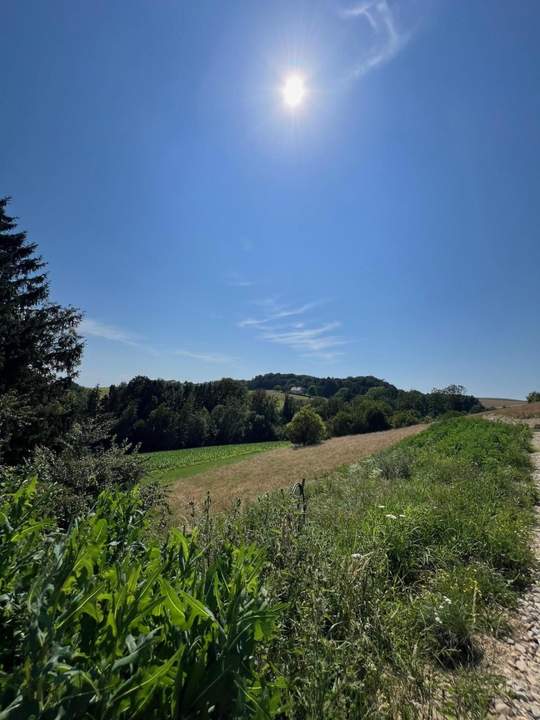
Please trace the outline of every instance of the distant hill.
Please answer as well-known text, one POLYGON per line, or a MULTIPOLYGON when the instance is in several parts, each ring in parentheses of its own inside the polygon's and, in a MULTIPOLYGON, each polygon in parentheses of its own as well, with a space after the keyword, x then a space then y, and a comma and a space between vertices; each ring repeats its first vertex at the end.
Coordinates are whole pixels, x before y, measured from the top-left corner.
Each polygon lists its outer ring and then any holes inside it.
POLYGON ((331 377, 321 378, 313 376, 290 373, 269 373, 262 375, 258 375, 246 382, 250 390, 260 389, 287 392, 299 388, 303 391, 295 393, 330 398, 343 388, 349 391, 350 396, 364 395, 370 388, 381 387, 397 391, 395 386, 382 379, 372 376, 350 376, 346 378, 335 378, 331 377))

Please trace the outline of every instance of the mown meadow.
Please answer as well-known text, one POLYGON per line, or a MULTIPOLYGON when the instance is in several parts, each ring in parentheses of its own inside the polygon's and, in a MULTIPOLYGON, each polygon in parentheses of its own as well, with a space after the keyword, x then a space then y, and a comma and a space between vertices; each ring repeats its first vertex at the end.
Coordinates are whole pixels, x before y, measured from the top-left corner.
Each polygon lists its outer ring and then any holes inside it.
POLYGON ((166 537, 158 535, 135 490, 103 493, 93 511, 63 530, 48 512, 47 492, 36 479, 4 478, 0 501, 0 710, 2 718, 266 718, 391 718, 484 716, 495 682, 481 667, 484 637, 505 632, 505 614, 528 582, 533 559, 528 545, 535 499, 528 457, 529 429, 477 419, 462 418, 439 423, 386 451, 307 485, 305 499, 297 491, 268 494, 246 509, 214 516, 204 511, 189 531, 170 530, 166 537))
POLYGON ((210 469, 216 468, 248 458, 260 453, 290 445, 288 441, 270 441, 266 442, 234 444, 218 446, 209 446, 194 448, 146 453, 142 456, 145 462, 146 477, 150 480, 165 484, 184 477, 188 477, 210 469))

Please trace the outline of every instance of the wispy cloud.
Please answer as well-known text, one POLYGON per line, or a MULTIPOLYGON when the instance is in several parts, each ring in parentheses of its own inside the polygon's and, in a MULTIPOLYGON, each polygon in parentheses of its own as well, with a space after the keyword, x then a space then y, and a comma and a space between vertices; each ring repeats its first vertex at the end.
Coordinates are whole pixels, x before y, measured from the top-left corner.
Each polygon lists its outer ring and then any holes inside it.
POLYGON ((231 273, 226 280, 226 284, 230 287, 240 288, 244 288, 251 287, 255 285, 255 281, 246 278, 237 273, 231 273))
POLYGON ((387 0, 366 0, 340 12, 341 17, 346 20, 362 19, 366 21, 369 38, 363 51, 351 73, 352 78, 357 78, 365 75, 372 70, 390 61, 406 46, 410 39, 410 33, 403 30, 398 26, 394 11, 387 0))
POLYGON ((180 356, 196 360, 207 363, 212 363, 223 364, 236 362, 238 358, 219 353, 215 353, 195 352, 187 350, 178 350, 173 354, 180 356))
POLYGON ((127 345, 136 346, 140 345, 140 337, 115 326, 110 325, 90 318, 83 318, 79 326, 80 333, 84 336, 91 336, 98 337, 113 341, 119 342, 127 345))
POLYGON ((251 287, 255 285, 255 282, 250 280, 231 280, 227 283, 229 287, 251 287))
POLYGON ((336 321, 321 323, 309 318, 309 312, 322 305, 324 301, 311 302, 296 306, 279 305, 273 298, 259 303, 265 310, 262 317, 242 319, 237 325, 242 328, 251 328, 257 332, 257 337, 261 340, 284 346, 305 356, 328 360, 343 354, 334 349, 346 344, 347 340, 335 332, 342 324, 336 321), (308 315, 305 321, 290 321, 289 318, 293 318, 308 315))
POLYGON ((271 319, 263 319, 247 318, 238 322, 238 327, 242 328, 251 326, 256 327, 267 324, 271 319))
POLYGON ((158 355, 158 352, 153 348, 145 343, 143 338, 139 335, 118 327, 90 318, 84 317, 79 326, 79 332, 86 337, 97 337, 140 349, 153 355, 158 355))

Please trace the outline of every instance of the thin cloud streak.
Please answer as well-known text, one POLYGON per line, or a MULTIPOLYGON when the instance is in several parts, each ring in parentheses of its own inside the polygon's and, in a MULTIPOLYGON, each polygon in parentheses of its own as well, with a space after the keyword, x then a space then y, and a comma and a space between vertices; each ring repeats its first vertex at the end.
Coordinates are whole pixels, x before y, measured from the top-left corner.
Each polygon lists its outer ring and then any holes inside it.
POLYGON ((82 335, 98 337, 132 346, 139 346, 139 338, 135 335, 117 327, 89 318, 83 318, 79 326, 79 330, 82 335))
POLYGON ((187 350, 178 350, 173 354, 180 356, 196 360, 207 363, 223 364, 236 362, 239 359, 219 353, 211 353, 195 352, 187 350))
POLYGON ((240 288, 247 287, 252 287, 256 284, 255 283, 254 281, 246 280, 231 280, 227 282, 227 286, 232 287, 240 288))
POLYGON ((242 320, 238 323, 238 327, 259 326, 263 326, 274 321, 291 317, 302 315, 319 306, 324 304, 324 300, 307 303, 298 307, 289 307, 277 304, 275 300, 271 298, 261 301, 259 304, 267 309, 266 317, 258 319, 254 318, 249 318, 242 320))
POLYGON ((255 281, 246 278, 237 272, 229 272, 225 278, 226 286, 234 288, 246 288, 255 286, 255 281))
POLYGON ((333 332, 342 325, 337 321, 328 322, 323 324, 311 324, 295 321, 282 323, 287 319, 305 315, 311 310, 321 305, 322 301, 306 303, 299 306, 278 306, 273 299, 260 303, 268 308, 266 316, 258 319, 250 318, 239 321, 238 326, 242 328, 252 328, 258 333, 257 337, 264 341, 284 346, 306 357, 316 357, 320 359, 330 360, 342 354, 332 349, 344 345, 349 341, 333 332))
POLYGON ((79 332, 86 337, 96 337, 123 344, 132 347, 137 348, 156 356, 158 355, 155 349, 145 344, 140 336, 112 325, 90 318, 84 317, 79 326, 79 332))
POLYGON ((340 14, 343 19, 353 19, 364 18, 371 27, 372 44, 350 73, 352 78, 362 77, 372 70, 390 61, 406 46, 410 39, 410 33, 403 32, 398 28, 394 14, 387 0, 369 0, 353 7, 342 11, 340 14))

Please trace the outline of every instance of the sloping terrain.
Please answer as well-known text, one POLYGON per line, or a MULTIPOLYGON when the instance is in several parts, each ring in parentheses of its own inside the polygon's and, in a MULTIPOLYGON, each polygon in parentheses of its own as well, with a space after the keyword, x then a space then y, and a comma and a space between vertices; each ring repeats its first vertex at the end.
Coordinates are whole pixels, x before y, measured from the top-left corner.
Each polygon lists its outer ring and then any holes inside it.
POLYGON ((522 422, 536 429, 540 424, 540 402, 533 403, 525 403, 512 407, 495 409, 484 415, 489 419, 503 419, 512 422, 522 422))
POLYGON ((488 409, 509 408, 526 404, 526 401, 524 400, 501 398, 479 398, 480 401, 485 408, 488 409))
POLYGON ((308 480, 381 450, 423 430, 426 425, 418 425, 410 427, 366 434, 332 438, 319 445, 299 448, 288 447, 269 451, 233 465, 223 467, 180 480, 171 487, 169 492, 170 504, 174 511, 184 514, 191 500, 200 503, 210 492, 213 508, 220 510, 229 506, 238 498, 249 501, 270 490, 290 486, 304 478, 308 480))

